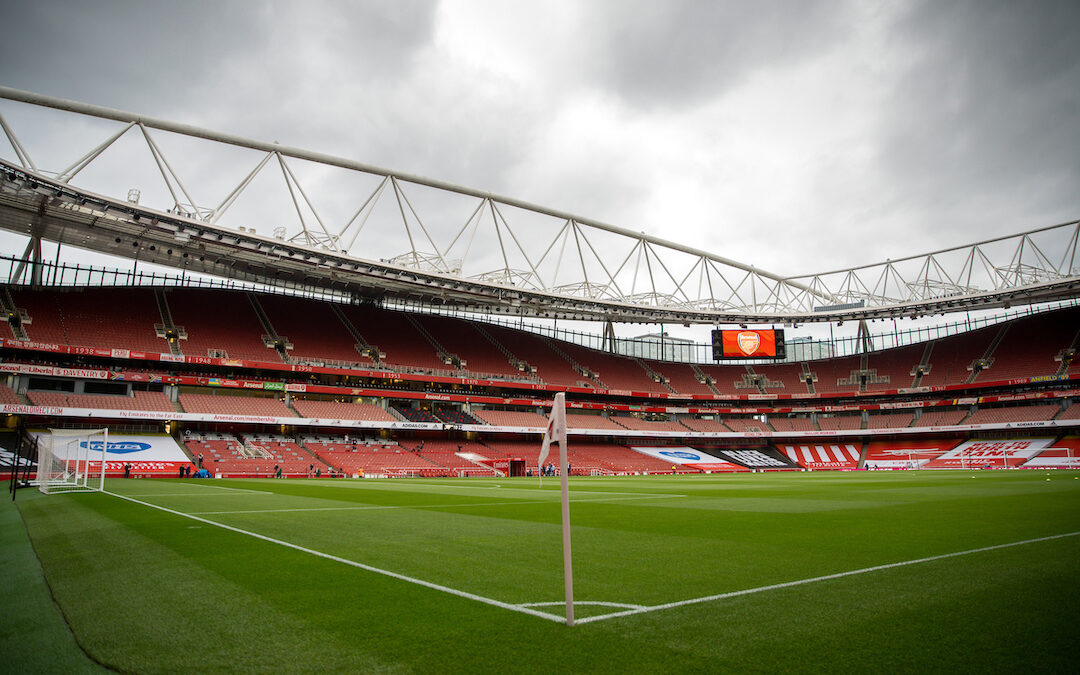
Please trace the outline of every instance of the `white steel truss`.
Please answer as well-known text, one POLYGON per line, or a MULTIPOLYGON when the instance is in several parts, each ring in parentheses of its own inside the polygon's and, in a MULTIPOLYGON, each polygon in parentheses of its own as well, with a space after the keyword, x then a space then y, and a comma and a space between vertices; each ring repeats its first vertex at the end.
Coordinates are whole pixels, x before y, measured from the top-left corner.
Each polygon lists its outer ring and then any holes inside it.
MULTIPOLYGON (((172 234, 177 250, 201 236, 234 245, 197 269, 227 275, 279 276, 288 265, 274 266, 273 261, 300 261, 311 264, 303 279, 312 284, 356 284, 361 295, 375 289, 483 309, 485 304, 513 307, 513 313, 631 321, 652 317, 688 322, 805 321, 909 315, 1080 295, 1079 220, 934 252, 818 274, 791 276, 770 272, 685 245, 510 198, 309 151, 247 139, 111 109, 0 87, 0 98, 118 123, 100 142, 56 173, 40 169, 9 123, 0 114, 0 126, 12 153, 2 160, 4 193, 12 198, 1 226, 25 232, 25 218, 37 223, 39 236, 64 236, 80 245, 73 233, 79 226, 73 210, 110 216, 118 235, 132 235, 136 251, 165 264, 193 264, 188 254, 173 259, 145 252, 138 240, 172 234), (95 212, 93 186, 75 182, 132 133, 144 144, 160 184, 157 204, 125 207, 119 199, 104 197, 95 212), (215 184, 216 195, 199 194, 194 181, 185 182, 163 149, 176 137, 243 150, 215 168, 243 172, 231 189, 215 184), (272 222, 273 236, 259 235, 244 224, 258 208, 230 218, 244 203, 277 201, 274 220, 288 218, 288 224, 272 222), (68 209, 51 215, 43 203, 35 221, 29 197, 33 191, 68 209), (349 190, 335 190, 328 200, 323 186, 351 181, 349 190), (396 283, 372 282, 372 270, 396 283), (330 177, 330 172, 344 172, 345 179, 330 177)), ((81 246, 106 248, 87 233, 81 246)))

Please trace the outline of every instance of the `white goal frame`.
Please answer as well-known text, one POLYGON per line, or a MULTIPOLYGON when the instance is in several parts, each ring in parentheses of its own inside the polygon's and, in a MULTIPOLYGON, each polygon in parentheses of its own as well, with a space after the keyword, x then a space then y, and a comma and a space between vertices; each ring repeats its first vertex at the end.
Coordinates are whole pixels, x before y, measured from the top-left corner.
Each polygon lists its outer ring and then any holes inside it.
POLYGON ((37 478, 31 483, 37 485, 40 492, 47 494, 76 491, 104 491, 104 484, 109 428, 93 429, 51 429, 37 436, 38 457, 37 478), (94 437, 100 437, 101 447, 100 452, 91 447, 94 437), (98 471, 93 475, 91 462, 95 458, 98 462, 98 471))

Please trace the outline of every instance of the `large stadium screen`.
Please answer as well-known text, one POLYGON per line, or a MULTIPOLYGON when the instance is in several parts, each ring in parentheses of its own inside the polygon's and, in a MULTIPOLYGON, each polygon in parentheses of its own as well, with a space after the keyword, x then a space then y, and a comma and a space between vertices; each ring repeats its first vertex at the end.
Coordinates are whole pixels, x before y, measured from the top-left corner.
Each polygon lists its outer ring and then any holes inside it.
POLYGON ((786 355, 784 336, 784 330, 764 329, 751 329, 733 330, 715 329, 712 333, 713 360, 732 359, 783 359, 786 355))

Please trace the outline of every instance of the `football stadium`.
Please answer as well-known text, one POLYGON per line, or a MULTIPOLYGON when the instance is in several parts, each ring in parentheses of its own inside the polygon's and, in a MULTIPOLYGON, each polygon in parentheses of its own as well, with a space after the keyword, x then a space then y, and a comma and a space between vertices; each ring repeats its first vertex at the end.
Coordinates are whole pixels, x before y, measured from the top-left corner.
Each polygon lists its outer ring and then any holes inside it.
POLYGON ((1025 232, 847 268, 791 277, 685 244, 474 188, 130 112, 1 87, 0 228, 21 242, 0 259, 0 445, 9 497, 4 508, 5 658, 12 672, 486 672, 1069 671, 1075 669, 1080 597, 1080 223, 1035 224, 1025 232), (88 134, 68 166, 40 167, 14 120, 20 116, 54 119, 88 134), (182 171, 199 152, 229 160, 237 180, 213 198, 193 199, 197 181, 182 171), (116 156, 150 188, 108 194, 81 178, 116 156), (349 211, 328 214, 318 200, 328 187, 349 192, 349 211), (673 335, 670 327, 697 329, 697 340, 673 335))

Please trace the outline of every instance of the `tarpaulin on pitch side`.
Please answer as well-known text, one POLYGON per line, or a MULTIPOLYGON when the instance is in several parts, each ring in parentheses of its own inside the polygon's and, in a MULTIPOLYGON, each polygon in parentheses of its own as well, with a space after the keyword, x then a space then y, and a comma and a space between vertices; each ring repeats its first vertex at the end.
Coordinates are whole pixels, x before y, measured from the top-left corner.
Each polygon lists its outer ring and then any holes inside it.
POLYGON ((920 468, 959 444, 959 439, 907 439, 888 441, 874 441, 868 444, 864 466, 869 469, 909 469, 920 468))
MULTIPOLYGON (((124 466, 130 463, 132 476, 178 476, 180 466, 191 465, 191 461, 174 439, 167 435, 109 434, 106 456, 106 477, 124 476, 124 466)), ((54 437, 53 452, 61 460, 88 459, 93 473, 100 464, 103 436, 94 434, 89 440, 89 453, 85 453, 87 438, 67 437, 54 437)), ((49 443, 48 432, 31 432, 42 443, 49 443)))
POLYGON ((636 446, 631 449, 643 454, 663 460, 672 464, 707 472, 733 472, 746 471, 746 468, 717 458, 707 453, 685 446, 636 446))
POLYGON ((857 467, 858 462, 861 451, 861 444, 850 443, 840 444, 786 444, 778 446, 783 453, 793 461, 806 468, 817 470, 834 469, 853 469, 857 467))
POLYGON ((1067 437, 1056 442, 1043 450, 1037 455, 1023 464, 1023 468, 1048 468, 1059 469, 1063 468, 1080 469, 1080 437, 1067 437))
POLYGON ((926 463, 924 467, 928 469, 949 468, 958 469, 1019 467, 1053 443, 1054 438, 1019 438, 1017 439, 1000 439, 990 440, 974 439, 965 442, 937 458, 926 463))
POLYGON ((753 448, 749 449, 723 448, 710 448, 708 452, 722 459, 745 467, 749 469, 758 470, 799 469, 799 465, 772 448, 753 448))

